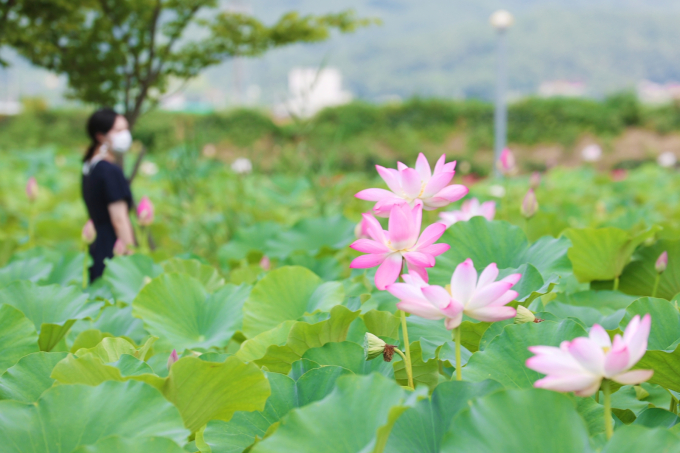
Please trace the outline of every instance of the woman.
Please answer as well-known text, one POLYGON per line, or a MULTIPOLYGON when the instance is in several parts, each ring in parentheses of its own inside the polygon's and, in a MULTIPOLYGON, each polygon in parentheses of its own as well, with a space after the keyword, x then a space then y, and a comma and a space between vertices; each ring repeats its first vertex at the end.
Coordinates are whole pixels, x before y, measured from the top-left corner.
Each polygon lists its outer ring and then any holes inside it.
POLYGON ((119 238, 127 253, 130 253, 130 248, 134 243, 133 229, 129 217, 129 211, 133 204, 130 188, 121 168, 114 163, 116 159, 113 153, 124 153, 129 149, 132 140, 127 120, 110 108, 103 108, 93 113, 87 122, 87 130, 91 143, 84 158, 82 182, 82 193, 90 217, 95 225, 96 239, 90 246, 89 251, 94 263, 90 269, 90 282, 101 276, 104 270, 104 259, 113 257, 114 245, 119 238))

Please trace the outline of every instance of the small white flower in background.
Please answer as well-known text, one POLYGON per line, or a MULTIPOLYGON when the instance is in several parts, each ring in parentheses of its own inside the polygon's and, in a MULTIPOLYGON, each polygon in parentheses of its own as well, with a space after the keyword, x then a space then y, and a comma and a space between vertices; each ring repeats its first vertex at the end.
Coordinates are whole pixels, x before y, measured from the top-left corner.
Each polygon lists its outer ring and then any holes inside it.
POLYGON ((238 174, 249 174, 252 170, 252 164, 250 160, 246 158, 237 158, 231 165, 232 170, 238 174))
POLYGON ((677 162, 677 158, 673 152, 667 151, 658 156, 657 162, 659 166, 667 168, 675 166, 677 162))
POLYGON ((203 147, 202 152, 203 156, 210 158, 211 158, 215 156, 217 152, 217 150, 214 144, 208 143, 210 144, 207 144, 203 147))
POLYGON ((148 176, 152 176, 158 173, 158 167, 155 163, 147 161, 146 161, 142 163, 140 168, 143 174, 148 176))
POLYGON ((498 198, 502 198, 504 197, 506 192, 504 187, 500 185, 493 185, 489 187, 489 192, 491 196, 498 198))
POLYGON ((582 148, 581 155, 584 161, 589 162, 595 162, 600 160, 602 156, 602 150, 600 146, 596 144, 592 144, 582 148))

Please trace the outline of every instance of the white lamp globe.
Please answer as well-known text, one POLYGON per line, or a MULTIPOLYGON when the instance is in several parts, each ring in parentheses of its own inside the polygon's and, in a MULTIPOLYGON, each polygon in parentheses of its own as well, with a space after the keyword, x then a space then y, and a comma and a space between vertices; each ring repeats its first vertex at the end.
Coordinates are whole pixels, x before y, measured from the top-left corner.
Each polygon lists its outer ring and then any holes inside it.
POLYGON ((504 30, 508 28, 513 24, 514 20, 512 14, 505 10, 497 10, 491 15, 490 20, 491 25, 498 30, 504 30))

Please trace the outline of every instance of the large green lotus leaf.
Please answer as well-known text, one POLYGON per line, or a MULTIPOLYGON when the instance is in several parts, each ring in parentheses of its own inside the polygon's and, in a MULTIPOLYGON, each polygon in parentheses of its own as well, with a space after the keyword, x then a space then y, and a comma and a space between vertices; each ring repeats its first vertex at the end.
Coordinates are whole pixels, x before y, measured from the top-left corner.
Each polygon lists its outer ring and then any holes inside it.
POLYGON ((274 453, 278 452, 315 453, 348 453, 380 451, 379 442, 390 432, 380 428, 390 426, 403 411, 415 403, 415 398, 408 398, 408 393, 393 381, 375 373, 367 376, 343 376, 338 379, 334 391, 322 400, 298 409, 292 410, 281 420, 281 424, 275 432, 252 447, 251 453, 274 453))
POLYGON ((0 305, 0 372, 3 372, 16 363, 23 357, 29 354, 39 351, 38 340, 38 335, 32 322, 20 311, 9 305, 0 305))
POLYGON ((563 216, 555 213, 548 213, 541 211, 537 211, 534 216, 527 220, 524 226, 525 231, 530 242, 543 239, 546 236, 558 237, 563 230, 569 227, 569 224, 565 221, 563 216))
POLYGON ((4 267, 0 268, 0 287, 5 286, 15 281, 22 280, 29 280, 33 282, 40 282, 45 280, 49 275, 53 267, 52 263, 42 257, 34 257, 21 260, 13 261, 4 267))
MULTIPOLYGON (((422 340, 410 343, 410 350, 413 379, 415 385, 422 384, 428 386, 430 390, 434 389, 439 381, 439 364, 438 360, 431 358, 429 360, 423 357, 423 352, 421 344, 422 340)), ((393 367, 395 377, 398 383, 404 386, 408 386, 408 377, 405 368, 405 364, 403 360, 394 360, 393 367)), ((381 364, 380 358, 374 360, 381 364)))
POLYGON ((399 338, 399 329, 401 324, 400 317, 388 311, 370 310, 361 316, 367 331, 377 336, 395 339, 399 338))
POLYGON ((680 240, 660 240, 651 246, 638 249, 635 256, 635 260, 626 266, 620 278, 620 290, 629 294, 644 296, 651 296, 657 275, 655 268, 655 263, 661 253, 667 250, 669 258, 667 268, 661 275, 656 296, 669 300, 675 295, 680 293, 680 240))
POLYGON ((560 393, 539 389, 499 391, 473 400, 468 408, 463 409, 453 420, 451 426, 442 443, 441 452, 510 453, 543 453, 547 452, 574 453, 582 453, 591 452, 587 428, 569 397, 560 393))
POLYGON ((568 256, 572 263, 574 274, 580 282, 589 282, 595 280, 612 280, 622 274, 623 270, 637 247, 646 240, 654 236, 660 227, 655 227, 634 236, 623 230, 613 227, 597 229, 592 228, 576 229, 569 229, 564 232, 565 236, 571 240, 572 246, 568 251, 568 256))
POLYGON ((39 345, 42 351, 50 351, 66 334, 76 320, 95 316, 103 305, 99 302, 87 303, 88 296, 75 287, 62 287, 58 285, 40 286, 38 284, 26 281, 19 281, 0 289, 0 304, 10 305, 22 311, 33 323, 40 335, 39 340, 39 345))
MULTIPOLYGON (((341 305, 337 305, 331 309, 329 318, 313 324, 305 322, 295 322, 288 334, 285 344, 273 344, 268 347, 264 355, 254 361, 260 366, 266 366, 268 370, 286 374, 290 372, 292 363, 298 361, 306 351, 312 348, 320 347, 330 342, 338 342, 345 341, 351 324, 359 315, 359 311, 354 312, 341 305)), ((252 360, 253 356, 248 356, 247 349, 240 355, 242 359, 246 358, 252 360)), ((261 337, 257 336, 254 340, 261 337)))
POLYGON ((18 363, 8 369, 0 378, 0 400, 10 399, 22 402, 29 403, 36 402, 44 391, 51 387, 54 382, 50 375, 55 365, 61 360, 67 356, 67 353, 61 352, 36 352, 23 357, 18 363))
POLYGON ((636 369, 651 369, 655 371, 649 382, 659 385, 673 391, 680 392, 680 344, 672 351, 654 350, 648 350, 642 358, 635 366, 636 369))
POLYGON ((528 349, 529 346, 543 345, 548 346, 558 346, 562 341, 569 340, 582 336, 587 336, 587 332, 582 327, 572 320, 563 320, 559 322, 547 321, 539 323, 514 324, 506 326, 501 334, 494 338, 484 350, 474 353, 463 370, 463 379, 475 382, 491 379, 495 380, 508 388, 529 388, 533 387, 534 382, 543 377, 543 375, 527 368, 524 361, 533 355, 528 349))
POLYGON ((82 446, 73 451, 73 453, 186 453, 186 450, 183 449, 170 439, 162 437, 153 437, 137 439, 126 439, 119 436, 113 436, 100 439, 95 445, 82 446))
POLYGON ((664 428, 670 428, 679 423, 680 419, 676 414, 665 409, 654 407, 650 407, 641 412, 633 423, 637 425, 645 426, 649 428, 655 428, 659 427, 664 428))
POLYGON ((82 384, 96 386, 106 381, 117 381, 122 382, 132 380, 144 382, 161 390, 165 384, 165 380, 155 375, 150 367, 138 359, 128 354, 123 354, 117 361, 108 363, 97 356, 90 354, 79 357, 70 354, 54 366, 50 377, 62 384, 82 384))
POLYGON ((184 274, 168 273, 156 278, 143 288, 133 302, 132 315, 141 318, 147 331, 158 337, 171 349, 183 350, 189 348, 225 347, 240 326, 240 319, 241 308, 250 288, 246 286, 225 285, 213 294, 208 294, 201 283, 194 278, 184 274))
POLYGON ((151 279, 155 278, 163 272, 163 268, 155 263, 150 257, 140 254, 125 256, 117 256, 112 259, 106 260, 106 267, 103 276, 104 281, 108 284, 116 300, 131 304, 139 292, 147 283, 151 279))
POLYGON ((88 267, 92 265, 92 259, 89 254, 87 255, 83 252, 70 251, 63 254, 59 262, 54 267, 45 282, 48 284, 58 284, 63 286, 70 285, 82 286, 84 260, 87 259, 88 267))
POLYGON ((235 355, 242 360, 248 362, 256 360, 265 356, 269 347, 274 345, 283 347, 286 343, 291 329, 298 321, 284 321, 278 326, 243 342, 239 350, 235 355))
POLYGON ((268 430, 292 409, 301 407, 322 399, 333 390, 336 381, 340 376, 351 373, 344 368, 332 366, 326 366, 313 369, 304 374, 296 381, 286 376, 276 373, 266 373, 271 387, 272 394, 267 400, 264 411, 252 412, 236 412, 229 422, 214 420, 209 422, 203 434, 204 441, 210 448, 213 453, 224 453, 241 452, 250 446, 258 439, 264 438, 268 430))
MULTIPOLYGON (((109 338, 114 336, 109 333, 105 333, 100 331, 96 329, 89 329, 80 332, 75 339, 70 347, 69 352, 74 353, 80 349, 84 349, 96 347, 104 338, 109 338)), ((69 333, 73 333, 73 329, 72 331, 69 333)))
POLYGON ((388 440, 385 451, 392 453, 420 453, 439 453, 442 438, 448 429, 454 416, 460 411, 465 408, 475 399, 504 388, 492 379, 478 383, 473 383, 461 381, 446 381, 438 385, 433 392, 431 397, 420 401, 413 407, 404 412, 396 422, 388 440))
POLYGON ((392 364, 385 362, 380 358, 370 361, 366 361, 363 347, 355 343, 347 341, 340 342, 328 343, 321 347, 309 349, 302 357, 323 366, 328 365, 339 366, 351 371, 356 374, 368 374, 373 372, 377 372, 388 377, 393 377, 392 364))
POLYGON ((124 338, 112 337, 104 337, 96 346, 89 348, 83 348, 76 350, 75 355, 80 357, 91 354, 101 359, 106 363, 116 361, 124 354, 129 354, 141 360, 146 358, 149 351, 156 341, 156 337, 151 337, 139 348, 124 338))
POLYGON ((180 410, 186 427, 195 432, 211 420, 220 420, 229 421, 234 413, 240 411, 260 411, 264 409, 265 403, 271 392, 269 382, 261 370, 252 363, 246 364, 234 356, 230 356, 222 363, 206 362, 194 357, 184 357, 171 366, 169 375, 163 388, 163 394, 180 410))
POLYGON ((304 219, 300 221, 287 231, 281 231, 272 238, 266 242, 266 250, 269 255, 282 259, 296 251, 306 251, 312 254, 317 254, 322 248, 341 249, 347 246, 355 239, 354 234, 355 224, 342 216, 338 215, 332 217, 324 218, 304 219))
POLYGON ((609 330, 615 330, 625 314, 625 308, 636 298, 625 294, 608 290, 598 291, 589 290, 570 294, 558 293, 555 299, 546 304, 544 310, 560 319, 569 318, 576 318, 580 320, 587 326, 598 324, 609 330))
POLYGON ((170 273, 172 272, 177 273, 186 274, 200 281, 208 292, 213 292, 223 286, 225 282, 217 270, 210 266, 206 265, 195 259, 187 259, 173 258, 161 264, 165 272, 170 273))
POLYGON ((117 337, 127 337, 139 343, 150 334, 144 329, 143 320, 132 317, 132 306, 128 306, 121 308, 114 306, 107 306, 102 311, 99 317, 90 325, 94 328, 117 337))
POLYGON ((239 262, 248 256, 250 252, 257 251, 266 252, 267 250, 264 244, 281 230, 281 225, 273 222, 260 222, 251 226, 237 229, 234 234, 233 238, 227 243, 221 246, 218 252, 218 256, 221 266, 225 268, 229 268, 231 262, 239 262))
POLYGON ((650 314, 652 323, 647 348, 649 350, 666 350, 676 343, 680 336, 680 313, 676 307, 666 300, 648 297, 644 297, 635 301, 626 309, 626 313, 620 325, 622 331, 629 322, 636 314, 642 318, 645 314, 650 314))
POLYGON ((342 303, 345 297, 344 290, 341 284, 337 282, 322 283, 321 279, 310 270, 297 266, 286 266, 270 272, 255 285, 243 307, 243 333, 247 338, 251 338, 261 333, 274 328, 284 321, 291 320, 297 320, 307 313, 312 313, 318 310, 327 311, 332 307, 342 303))
POLYGON ((680 437, 670 432, 666 429, 656 428, 652 429, 638 425, 630 425, 628 426, 623 426, 615 431, 613 436, 605 446, 601 453, 630 453, 651 452, 680 453, 680 437))
POLYGON ((0 443, 5 453, 56 453, 71 452, 80 446, 96 444, 100 439, 117 435, 124 439, 135 439, 149 437, 166 437, 178 443, 183 441, 189 433, 184 427, 179 412, 157 389, 140 382, 116 382, 110 381, 95 387, 80 385, 59 385, 46 390, 36 403, 22 403, 10 400, 0 401, 0 443))

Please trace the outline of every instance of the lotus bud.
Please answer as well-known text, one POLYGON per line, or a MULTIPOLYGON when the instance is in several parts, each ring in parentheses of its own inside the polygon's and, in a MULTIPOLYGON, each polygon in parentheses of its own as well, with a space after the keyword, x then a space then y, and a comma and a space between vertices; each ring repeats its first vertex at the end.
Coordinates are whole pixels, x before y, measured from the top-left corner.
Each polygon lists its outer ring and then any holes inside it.
POLYGON ((259 266, 266 271, 269 271, 271 267, 271 262, 269 257, 265 255, 264 255, 260 261, 259 266))
POLYGON ((666 270, 668 263, 668 255, 667 251, 663 251, 656 261, 655 266, 656 271, 660 274, 664 272, 666 270))
POLYGON ((175 349, 174 348, 171 354, 170 353, 167 363, 167 367, 169 371, 171 367, 171 366, 180 359, 175 349))
POLYGON ((525 196, 522 202, 521 207, 521 213, 524 217, 528 219, 534 216, 538 210, 538 206, 539 207, 535 193, 533 189, 530 189, 525 196))
POLYGON ((521 324, 533 322, 537 319, 532 311, 521 305, 518 305, 516 312, 517 313, 513 323, 517 324, 521 324))
POLYGON ((27 196, 30 202, 34 202, 37 198, 38 194, 38 186, 36 178, 32 176, 28 180, 25 188, 27 196))
POLYGON ((95 241, 96 237, 96 230, 94 226, 93 222, 90 218, 83 227, 81 236, 84 243, 91 244, 95 241))
POLYGON ((121 239, 117 239, 114 245, 113 252, 115 256, 121 256, 126 254, 127 250, 127 248, 125 244, 121 239))
POLYGON ((516 173, 516 163, 514 155, 509 148, 505 148, 502 152, 498 161, 497 162, 497 166, 500 172, 504 175, 511 175, 516 173))
POLYGON ((374 335, 370 333, 366 333, 364 340, 364 349, 366 361, 372 360, 383 354, 387 345, 385 341, 374 335))
POLYGON ((137 214, 138 220, 140 225, 144 226, 148 226, 152 224, 154 219, 154 207, 149 198, 145 196, 141 200, 137 208, 137 214))
POLYGON ((529 181, 530 188, 534 190, 538 188, 540 185, 541 180, 541 176, 540 172, 536 171, 531 174, 529 181))

